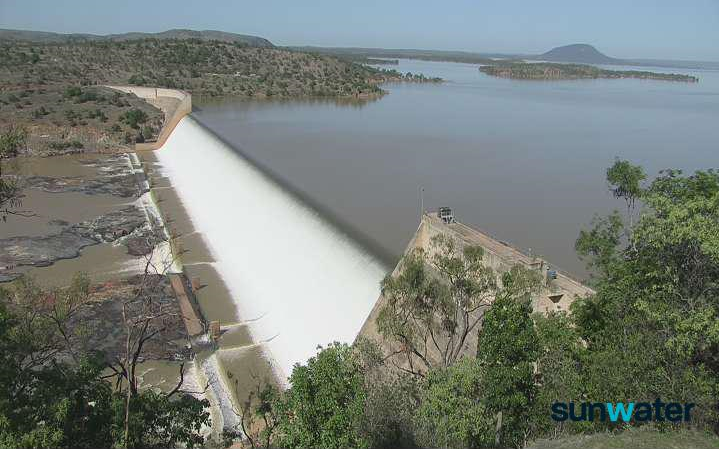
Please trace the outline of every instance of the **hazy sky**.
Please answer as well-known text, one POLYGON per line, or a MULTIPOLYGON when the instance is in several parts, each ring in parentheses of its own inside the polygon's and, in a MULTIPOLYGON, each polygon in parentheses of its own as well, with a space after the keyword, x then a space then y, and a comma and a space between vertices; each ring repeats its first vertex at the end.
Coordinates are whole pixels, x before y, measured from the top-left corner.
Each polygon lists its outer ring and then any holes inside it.
POLYGON ((356 1, 332 0, 193 0, 115 0, 111 2, 96 0, 41 1, 37 0, 0 0, 0 27, 62 32, 84 32, 102 34, 132 31, 160 31, 172 28, 213 29, 263 36, 280 45, 361 46, 368 47, 437 49, 516 53, 539 53, 556 46, 572 43, 590 43, 608 55, 618 57, 719 60, 719 0, 601 0, 525 0, 452 0, 438 1, 412 0, 356 1))

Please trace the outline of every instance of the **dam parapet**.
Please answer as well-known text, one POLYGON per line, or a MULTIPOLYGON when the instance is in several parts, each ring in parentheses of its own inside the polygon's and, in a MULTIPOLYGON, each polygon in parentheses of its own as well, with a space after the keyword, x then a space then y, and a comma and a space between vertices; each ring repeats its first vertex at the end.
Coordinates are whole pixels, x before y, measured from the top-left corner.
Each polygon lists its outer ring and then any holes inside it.
POLYGON ((540 294, 534 298, 533 307, 535 312, 568 311, 571 304, 575 299, 587 296, 594 293, 592 290, 540 257, 527 254, 506 242, 496 239, 486 232, 457 221, 446 223, 434 214, 426 213, 422 218, 415 243, 416 247, 430 250, 431 239, 436 235, 441 234, 449 235, 462 247, 472 245, 483 247, 485 264, 500 274, 509 271, 513 266, 517 265, 537 271, 541 274, 544 284, 540 294))

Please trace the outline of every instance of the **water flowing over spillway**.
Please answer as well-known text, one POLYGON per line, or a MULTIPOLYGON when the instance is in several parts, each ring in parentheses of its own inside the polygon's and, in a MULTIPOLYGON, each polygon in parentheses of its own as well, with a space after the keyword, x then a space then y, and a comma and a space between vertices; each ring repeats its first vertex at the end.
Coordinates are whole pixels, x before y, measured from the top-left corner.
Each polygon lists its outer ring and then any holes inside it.
POLYGON ((217 269, 232 294, 239 318, 249 324, 254 341, 262 345, 283 381, 291 372, 293 364, 305 361, 315 353, 317 347, 334 341, 352 342, 379 295, 379 284, 387 269, 382 262, 353 239, 330 222, 193 119, 188 115, 178 124, 165 144, 157 153, 157 159, 180 197, 196 229, 203 234, 217 262, 217 269))

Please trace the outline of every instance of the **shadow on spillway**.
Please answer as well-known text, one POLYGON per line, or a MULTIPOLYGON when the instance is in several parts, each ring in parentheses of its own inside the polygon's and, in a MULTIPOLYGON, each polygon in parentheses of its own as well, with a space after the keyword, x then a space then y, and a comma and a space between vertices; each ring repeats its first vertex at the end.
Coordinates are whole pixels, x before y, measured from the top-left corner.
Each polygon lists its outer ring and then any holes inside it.
POLYGON ((270 168, 259 162, 254 158, 235 146, 223 137, 213 131, 198 118, 193 116, 194 121, 207 132, 213 135, 231 150, 235 152, 263 173, 280 188, 289 194, 295 196, 297 201, 303 203, 310 208, 314 210, 322 216, 324 220, 331 224, 349 236, 368 251, 369 251, 387 266, 388 272, 396 265, 398 256, 388 251, 367 235, 350 223, 343 220, 329 209, 290 184, 283 179, 270 168))
POLYGON ((352 342, 379 296, 380 281, 389 270, 389 257, 368 239, 340 222, 336 218, 224 141, 190 116, 181 120, 163 147, 155 153, 163 171, 179 194, 196 230, 202 233, 216 261, 217 270, 230 291, 238 316, 227 320, 247 322, 253 341, 261 342, 264 352, 278 371, 278 379, 286 379, 295 363, 304 362, 315 353, 318 345, 325 345, 334 341, 352 342))

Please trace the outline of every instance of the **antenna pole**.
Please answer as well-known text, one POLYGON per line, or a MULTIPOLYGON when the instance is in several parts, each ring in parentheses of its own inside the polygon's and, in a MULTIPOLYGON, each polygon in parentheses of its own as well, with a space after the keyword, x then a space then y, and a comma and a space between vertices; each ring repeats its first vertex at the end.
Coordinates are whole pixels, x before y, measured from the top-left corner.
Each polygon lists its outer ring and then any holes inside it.
POLYGON ((424 187, 420 186, 420 221, 422 217, 422 216, 424 213, 424 187))

